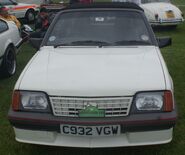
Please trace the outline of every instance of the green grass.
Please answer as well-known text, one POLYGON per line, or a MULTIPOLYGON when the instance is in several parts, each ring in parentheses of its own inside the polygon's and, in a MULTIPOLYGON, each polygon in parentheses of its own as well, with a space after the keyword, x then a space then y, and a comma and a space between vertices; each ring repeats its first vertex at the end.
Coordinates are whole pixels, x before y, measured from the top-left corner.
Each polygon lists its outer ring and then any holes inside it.
MULTIPOLYGON (((176 127, 175 127, 173 140, 170 144, 154 146, 132 147, 125 148, 103 149, 79 149, 58 147, 54 147, 44 146, 25 144, 19 143, 14 140, 14 134, 13 130, 8 121, 7 116, 8 111, 11 101, 11 94, 15 83, 21 71, 32 56, 36 51, 26 44, 22 46, 20 53, 17 55, 18 65, 18 69, 16 75, 8 79, 0 79, 0 155, 60 155, 96 155, 100 155, 104 154, 109 155, 137 155, 135 154, 144 155, 185 155, 185 107, 185 45, 185 23, 178 26, 177 29, 169 30, 161 30, 155 33, 156 35, 165 36, 171 36, 173 40, 173 45, 169 47, 162 50, 162 53, 165 59, 170 73, 172 77, 174 82, 175 92, 175 96, 178 107, 179 114, 179 118, 176 127)), ((182 7, 182 9, 185 14, 185 8, 182 7)))
POLYGON ((173 3, 179 5, 185 5, 185 1, 183 0, 171 0, 172 2, 173 3))

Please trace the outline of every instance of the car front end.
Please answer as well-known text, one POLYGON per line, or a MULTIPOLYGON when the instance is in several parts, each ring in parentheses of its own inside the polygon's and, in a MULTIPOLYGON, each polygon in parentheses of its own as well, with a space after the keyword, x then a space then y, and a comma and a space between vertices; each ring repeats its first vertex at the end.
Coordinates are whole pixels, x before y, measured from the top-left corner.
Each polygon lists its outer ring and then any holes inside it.
POLYGON ((49 29, 44 39, 40 49, 30 61, 22 73, 14 88, 12 103, 8 115, 9 120, 14 129, 17 141, 27 143, 58 146, 96 148, 103 147, 111 147, 132 146, 162 144, 170 142, 177 117, 176 106, 174 101, 173 84, 151 29, 142 11, 138 6, 127 4, 123 4, 121 9, 119 4, 110 5, 100 4, 89 4, 89 9, 86 5, 78 8, 66 9, 57 15, 53 23, 49 29), (124 33, 119 27, 126 26, 124 33), (135 27, 136 23, 141 26, 135 27), (62 31, 59 27, 63 27, 62 31))
POLYGON ((140 47, 140 52, 145 49, 146 51, 151 50, 149 55, 144 60, 142 57, 146 52, 139 58, 135 52, 125 55, 120 53, 122 52, 115 48, 105 49, 101 49, 96 52, 85 53, 86 49, 80 49, 76 54, 69 52, 66 56, 65 49, 63 54, 55 53, 56 55, 49 58, 43 58, 43 53, 47 52, 44 50, 39 52, 40 59, 34 61, 38 63, 30 65, 36 67, 44 59, 49 60, 51 66, 47 69, 48 65, 39 69, 27 67, 27 72, 22 75, 20 80, 16 85, 13 96, 13 103, 9 113, 9 119, 14 128, 17 141, 28 143, 48 145, 78 147, 107 147, 130 146, 143 145, 162 144, 172 141, 172 133, 176 120, 176 108, 174 103, 173 90, 168 76, 163 74, 163 69, 152 48, 140 47), (147 67, 141 67, 142 63, 151 57, 155 57, 157 63, 153 64, 147 63, 147 67), (65 62, 56 67, 54 63, 59 64, 60 61, 65 62), (153 67, 153 70, 147 70, 148 67, 153 67), (134 53, 136 58, 141 60, 136 61, 134 58, 134 53), (120 66, 130 66, 129 70, 125 67, 120 66), (72 67, 74 62, 76 67, 72 69, 72 67), (92 58, 88 59, 90 53, 92 58), (51 68, 55 68, 56 72, 52 70, 51 68), (108 61, 105 59, 109 55, 108 61), (137 64, 138 68, 133 67, 137 64), (95 60, 97 65, 93 64, 95 60), (83 67, 83 64, 89 65, 83 67), (65 70, 62 69, 65 64, 65 70), (106 68, 107 64, 110 68, 106 68), (88 63, 89 60, 93 63, 88 63))

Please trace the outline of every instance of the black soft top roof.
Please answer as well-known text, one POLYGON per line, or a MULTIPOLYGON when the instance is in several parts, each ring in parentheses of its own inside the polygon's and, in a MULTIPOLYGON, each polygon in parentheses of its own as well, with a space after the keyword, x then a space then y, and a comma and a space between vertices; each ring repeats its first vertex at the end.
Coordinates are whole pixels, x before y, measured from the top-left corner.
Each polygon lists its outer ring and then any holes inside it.
POLYGON ((70 5, 69 5, 63 9, 61 10, 72 9, 84 9, 88 8, 86 9, 91 8, 117 8, 130 9, 134 9, 143 11, 143 9, 136 4, 135 3, 125 2, 97 2, 95 3, 77 3, 70 5))

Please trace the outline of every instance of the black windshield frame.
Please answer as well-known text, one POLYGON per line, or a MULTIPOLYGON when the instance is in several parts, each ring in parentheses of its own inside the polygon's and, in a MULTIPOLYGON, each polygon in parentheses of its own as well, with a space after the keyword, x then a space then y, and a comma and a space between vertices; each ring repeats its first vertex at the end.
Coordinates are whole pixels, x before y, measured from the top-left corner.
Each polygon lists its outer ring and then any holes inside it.
POLYGON ((60 18, 63 13, 68 13, 68 12, 72 13, 84 11, 111 11, 109 10, 116 11, 129 11, 133 12, 140 13, 143 19, 147 29, 151 42, 150 46, 151 45, 158 46, 157 42, 155 38, 155 36, 152 29, 145 16, 143 11, 138 10, 134 9, 123 9, 117 8, 119 9, 111 8, 92 8, 94 9, 90 8, 92 9, 71 9, 62 11, 58 13, 55 17, 55 18, 49 28, 45 36, 41 45, 41 47, 44 46, 48 46, 47 44, 48 40, 51 35, 50 35, 55 26, 55 25, 60 18))

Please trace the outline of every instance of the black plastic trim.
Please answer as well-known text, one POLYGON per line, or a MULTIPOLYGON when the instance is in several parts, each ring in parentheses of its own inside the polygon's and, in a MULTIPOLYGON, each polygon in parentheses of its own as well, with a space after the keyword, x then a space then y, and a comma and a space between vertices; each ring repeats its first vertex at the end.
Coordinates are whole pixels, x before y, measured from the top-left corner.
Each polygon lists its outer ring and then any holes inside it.
POLYGON ((111 125, 121 125, 122 133, 127 132, 132 132, 149 131, 160 130, 169 129, 175 126, 177 118, 177 114, 176 110, 175 110, 171 112, 155 113, 145 114, 135 114, 124 117, 120 117, 100 118, 80 118, 62 117, 58 117, 54 116, 51 114, 42 113, 20 112, 16 112, 11 109, 10 109, 8 114, 8 118, 10 122, 14 127, 24 129, 32 130, 47 131, 51 131, 60 132, 60 125, 63 124, 88 126, 111 125))
MULTIPOLYGON (((87 5, 89 6, 88 8, 86 3, 86 5, 83 4, 76 4, 82 6, 84 7, 76 7, 76 5, 75 3, 75 7, 71 6, 63 9, 58 13, 57 14, 52 22, 52 23, 48 29, 46 33, 40 46, 40 47, 45 46, 47 46, 47 41, 50 36, 51 31, 54 29, 55 25, 59 18, 61 14, 68 12, 83 11, 98 10, 102 11, 103 10, 121 10, 132 11, 139 12, 142 16, 144 21, 149 34, 151 39, 151 45, 156 46, 158 46, 158 44, 153 31, 151 26, 148 21, 143 11, 144 10, 139 9, 126 7, 127 6, 122 4, 124 3, 110 3, 109 2, 108 6, 103 4, 106 4, 104 3, 98 3, 102 5, 97 6, 99 7, 94 6, 96 5, 92 3, 87 5), (121 7, 120 5, 118 4, 121 4, 121 7), (123 8, 122 5, 124 6, 123 8)), ((135 5, 140 8, 140 7, 135 4, 131 3, 128 3, 135 6, 135 5)))
POLYGON ((134 9, 142 11, 144 11, 143 9, 136 4, 135 3, 123 2, 95 2, 93 3, 77 3, 70 5, 69 5, 63 9, 61 10, 76 9, 91 8, 119 8, 130 9, 134 9))

